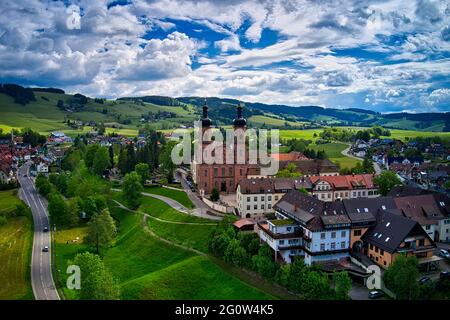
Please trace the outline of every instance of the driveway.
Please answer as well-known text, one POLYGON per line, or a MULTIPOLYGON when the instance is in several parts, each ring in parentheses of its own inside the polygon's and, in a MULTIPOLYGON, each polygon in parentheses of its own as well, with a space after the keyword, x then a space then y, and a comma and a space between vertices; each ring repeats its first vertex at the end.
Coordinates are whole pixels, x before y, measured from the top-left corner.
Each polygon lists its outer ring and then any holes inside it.
POLYGON ((349 293, 350 298, 353 300, 369 300, 368 295, 369 291, 368 288, 361 284, 353 282, 352 287, 349 293))

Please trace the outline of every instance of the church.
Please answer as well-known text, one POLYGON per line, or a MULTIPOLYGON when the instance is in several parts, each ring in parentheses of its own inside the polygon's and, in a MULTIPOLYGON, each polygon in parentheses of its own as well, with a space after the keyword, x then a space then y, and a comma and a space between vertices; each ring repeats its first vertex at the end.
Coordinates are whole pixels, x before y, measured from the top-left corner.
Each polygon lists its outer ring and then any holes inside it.
MULTIPOLYGON (((233 164, 226 164, 226 147, 224 143, 223 148, 223 164, 207 164, 202 161, 198 161, 195 156, 191 164, 191 169, 193 180, 196 184, 200 194, 203 195, 210 194, 214 188, 223 193, 235 193, 237 186, 242 180, 247 178, 249 170, 256 169, 259 165, 249 164, 248 157, 246 153, 244 163, 240 164, 235 161, 233 164)), ((235 131, 239 130, 246 131, 247 127, 247 122, 242 113, 242 106, 240 103, 236 108, 237 113, 233 123, 233 128, 235 131)), ((203 107, 202 117, 200 120, 202 127, 202 135, 208 130, 213 128, 212 121, 208 116, 208 107, 205 98, 205 103, 203 107)), ((202 138, 202 142, 197 144, 197 148, 200 148, 199 152, 202 152, 212 141, 204 141, 202 138)), ((233 147, 234 159, 236 159, 236 139, 233 147)))

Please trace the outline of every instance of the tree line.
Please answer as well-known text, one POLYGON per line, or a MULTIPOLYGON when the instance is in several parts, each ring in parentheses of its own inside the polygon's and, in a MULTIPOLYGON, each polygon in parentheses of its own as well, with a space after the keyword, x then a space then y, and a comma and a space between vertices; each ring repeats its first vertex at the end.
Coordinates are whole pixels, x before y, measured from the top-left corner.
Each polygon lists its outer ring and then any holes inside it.
POLYGON ((318 265, 306 266, 300 257, 294 258, 293 263, 282 265, 275 261, 273 252, 267 244, 261 246, 259 238, 256 233, 245 233, 236 231, 231 224, 232 219, 225 217, 212 232, 209 242, 209 249, 212 254, 223 259, 228 262, 239 267, 254 271, 267 280, 278 284, 299 295, 304 299, 312 300, 321 299, 327 300, 332 299, 343 300, 348 299, 348 294, 351 288, 351 280, 346 272, 335 272, 331 277, 321 270, 318 265))

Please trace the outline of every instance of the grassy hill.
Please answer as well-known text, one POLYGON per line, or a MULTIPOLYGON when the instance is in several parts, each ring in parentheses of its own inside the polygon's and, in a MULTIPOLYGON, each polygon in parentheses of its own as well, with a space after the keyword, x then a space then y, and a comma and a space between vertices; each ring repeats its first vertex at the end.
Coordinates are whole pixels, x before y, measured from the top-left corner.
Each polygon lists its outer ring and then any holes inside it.
MULTIPOLYGON (((120 208, 111 203, 110 210, 119 227, 118 237, 115 245, 103 254, 104 263, 118 280, 122 290, 122 299, 274 299, 272 295, 252 286, 217 264, 207 255, 201 255, 191 251, 163 241, 145 230, 142 213, 131 213, 120 208)), ((149 197, 144 197, 140 210, 144 211, 156 218, 148 221, 148 228, 158 236, 190 248, 198 248, 201 252, 206 252, 209 233, 214 226, 212 221, 180 213, 159 200, 149 197), (184 222, 196 224, 180 224, 184 222)), ((67 278, 65 271, 67 267, 67 261, 71 259, 78 253, 90 249, 81 242, 86 232, 86 227, 57 231, 55 235, 56 264, 59 271, 58 282, 63 288, 67 278), (81 240, 74 242, 77 237, 81 240)), ((77 295, 75 291, 64 288, 64 296, 69 299, 76 299, 77 295)), ((123 201, 118 192, 113 198, 123 201)))
MULTIPOLYGON (((71 135, 92 130, 90 127, 74 129, 67 125, 66 120, 74 120, 104 122, 110 132, 114 131, 126 135, 135 135, 140 127, 147 125, 154 129, 163 130, 176 128, 183 124, 192 125, 192 121, 199 118, 204 101, 203 97, 183 97, 175 98, 160 96, 125 97, 114 100, 88 98, 78 94, 70 95, 59 89, 29 89, 18 86, 12 94, 0 86, 0 128, 7 131, 13 128, 30 127, 44 133, 59 130, 71 135), (73 107, 73 101, 81 97, 87 101, 83 104, 73 107), (58 108, 58 103, 62 103, 66 107, 58 108), (27 98, 20 96, 21 91, 27 98)), ((381 125, 388 128, 429 132, 440 132, 450 129, 450 113, 435 113, 413 114, 404 113, 382 114, 367 110, 354 108, 344 109, 325 108, 316 106, 303 106, 295 107, 283 105, 271 105, 260 103, 246 103, 242 114, 248 119, 249 126, 286 129, 306 128, 327 125, 343 126, 352 125, 368 126, 381 125)), ((209 115, 215 125, 223 126, 231 124, 236 115, 235 107, 240 100, 212 97, 207 99, 209 115)))
POLYGON ((3 93, 0 93, 0 126, 4 131, 8 131, 12 128, 17 128, 30 127, 37 130, 42 133, 48 133, 56 130, 65 132, 72 135, 93 130, 88 126, 77 129, 73 129, 64 122, 68 119, 72 120, 104 122, 107 127, 107 131, 113 131, 127 135, 136 135, 138 128, 144 125, 140 120, 142 115, 147 115, 149 112, 155 114, 159 112, 168 112, 173 113, 174 117, 148 122, 149 126, 156 129, 162 129, 176 127, 183 123, 192 124, 192 121, 198 117, 191 106, 171 106, 157 105, 143 102, 141 103, 131 101, 117 100, 106 100, 102 103, 97 102, 93 99, 88 99, 88 102, 80 111, 72 112, 59 109, 57 106, 59 100, 63 101, 65 104, 69 104, 73 96, 66 94, 42 92, 35 92, 36 101, 32 101, 25 105, 17 104, 13 98, 3 93), (125 124, 120 122, 130 122, 125 124))

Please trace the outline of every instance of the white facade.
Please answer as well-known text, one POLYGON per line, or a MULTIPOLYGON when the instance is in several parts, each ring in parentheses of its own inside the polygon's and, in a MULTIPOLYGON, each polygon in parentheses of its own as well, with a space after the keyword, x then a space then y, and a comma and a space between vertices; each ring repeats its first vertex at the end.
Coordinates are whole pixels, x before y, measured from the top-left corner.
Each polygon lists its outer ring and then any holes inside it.
POLYGON ((439 222, 437 230, 439 230, 439 241, 444 242, 450 242, 450 217, 447 217, 444 219, 439 220, 439 222))
POLYGON ((337 260, 349 256, 350 238, 350 227, 341 229, 314 231, 302 227, 296 223, 288 223, 289 219, 285 219, 283 215, 278 212, 275 215, 282 220, 267 221, 267 229, 259 227, 258 233, 261 240, 267 243, 274 251, 274 257, 281 257, 287 263, 291 263, 293 256, 302 256, 306 265, 310 265, 315 262, 337 260), (292 237, 287 236, 299 229, 303 229, 303 236, 293 234, 292 237), (279 221, 285 221, 287 224, 280 225, 279 221))
POLYGON ((285 193, 273 193, 251 194, 242 194, 239 184, 238 186, 236 195, 237 205, 238 209, 242 218, 254 218, 258 219, 264 217, 264 214, 269 213, 273 213, 274 211, 273 207, 282 197, 285 193))
POLYGON ((312 195, 321 201, 325 201, 330 202, 339 199, 367 198, 374 198, 379 196, 378 188, 353 189, 346 189, 334 190, 329 182, 322 180, 318 180, 312 191, 312 195))
POLYGON ((37 173, 48 173, 48 171, 49 169, 47 164, 42 162, 37 165, 37 173))

